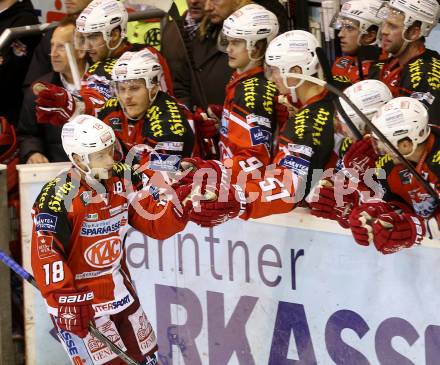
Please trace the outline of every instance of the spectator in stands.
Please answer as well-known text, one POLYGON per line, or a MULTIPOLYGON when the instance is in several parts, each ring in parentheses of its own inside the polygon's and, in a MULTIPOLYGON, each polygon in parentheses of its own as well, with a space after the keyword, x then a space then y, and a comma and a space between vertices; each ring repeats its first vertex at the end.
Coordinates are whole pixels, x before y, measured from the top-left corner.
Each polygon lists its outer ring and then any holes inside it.
MULTIPOLYGON (((54 29, 45 32, 40 42, 36 48, 24 82, 24 87, 29 86, 32 82, 36 80, 41 76, 46 74, 52 71, 51 60, 49 55, 51 50, 51 40, 54 29)), ((66 9, 67 15, 79 15, 84 8, 92 1, 90 0, 66 0, 64 4, 66 9)))
MULTIPOLYGON (((35 113, 35 96, 30 86, 25 92, 25 96, 20 116, 18 128, 18 137, 20 152, 20 159, 22 163, 42 163, 64 161, 68 161, 61 144, 61 126, 56 126, 49 124, 38 124, 35 113)), ((53 70, 40 78, 38 80, 64 87, 73 94, 79 93, 75 88, 71 71, 64 46, 64 44, 73 40, 73 34, 75 27, 75 16, 68 16, 61 21, 59 26, 55 30, 52 35, 50 57, 53 70)), ((86 71, 85 51, 76 51, 76 58, 80 74, 82 74, 86 71)))
MULTIPOLYGON (((9 123, 16 125, 18 118, 23 98, 22 87, 23 80, 28 68, 34 49, 39 41, 40 37, 35 35, 12 40, 9 45, 0 50, 0 78, 1 82, 0 91, 0 115, 6 117, 9 123)), ((29 25, 38 24, 38 19, 34 9, 30 0, 16 1, 18 0, 4 0, 0 2, 0 35, 5 30, 9 28, 29 25)))

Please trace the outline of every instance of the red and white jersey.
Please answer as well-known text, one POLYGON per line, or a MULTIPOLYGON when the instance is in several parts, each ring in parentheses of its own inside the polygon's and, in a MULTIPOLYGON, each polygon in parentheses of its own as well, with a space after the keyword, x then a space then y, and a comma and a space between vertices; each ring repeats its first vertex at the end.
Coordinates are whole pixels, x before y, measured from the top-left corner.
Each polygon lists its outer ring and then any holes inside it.
MULTIPOLYGON (((273 165, 265 166, 257 161, 254 156, 241 163, 243 170, 250 173, 257 169, 261 176, 248 181, 242 184, 246 196, 250 198, 246 207, 246 213, 240 217, 244 219, 261 217, 290 211, 305 198, 311 188, 312 180, 316 183, 329 160, 334 147, 334 136, 333 121, 335 110, 332 100, 327 90, 309 99, 301 109, 296 113, 294 117, 289 119, 280 133, 279 149, 273 159, 273 165)), ((238 179, 239 183, 244 179, 238 179)))
POLYGON ((232 164, 233 176, 240 171, 239 162, 251 157, 255 157, 265 165, 269 164, 272 157, 273 143, 273 137, 276 127, 276 120, 274 100, 278 93, 276 86, 265 78, 263 67, 257 67, 240 74, 234 73, 226 88, 226 94, 220 131, 220 161, 232 160, 232 164))
POLYGON ((76 169, 70 169, 46 184, 37 198, 32 211, 33 222, 31 259, 33 272, 40 290, 48 305, 50 314, 57 315, 57 306, 53 296, 53 292, 63 289, 75 290, 85 288, 92 290, 94 294, 93 305, 97 316, 118 313, 133 303, 136 295, 126 264, 123 237, 129 225, 149 236, 158 239, 165 239, 182 230, 186 224, 177 217, 172 202, 160 200, 156 189, 146 186, 147 178, 131 169, 128 165, 118 163, 113 166, 113 176, 97 189, 93 189, 81 178, 76 169))

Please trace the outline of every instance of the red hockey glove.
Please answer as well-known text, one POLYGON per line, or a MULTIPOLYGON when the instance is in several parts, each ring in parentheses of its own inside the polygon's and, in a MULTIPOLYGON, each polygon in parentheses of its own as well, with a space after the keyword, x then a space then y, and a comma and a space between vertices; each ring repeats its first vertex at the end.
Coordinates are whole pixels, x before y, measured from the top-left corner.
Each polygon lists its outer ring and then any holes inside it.
POLYGON ((65 124, 75 111, 75 101, 71 93, 61 87, 48 83, 38 81, 32 85, 35 94, 37 95, 36 101, 36 115, 38 123, 49 123, 57 126, 65 124))
POLYGON ((98 111, 104 107, 106 101, 103 95, 96 90, 92 88, 82 87, 80 91, 80 95, 84 104, 84 110, 83 114, 93 115, 97 114, 97 110, 98 111))
POLYGON ((335 220, 344 228, 349 228, 350 224, 348 220, 350 214, 353 208, 357 207, 359 203, 359 197, 358 192, 353 192, 349 194, 345 194, 340 197, 343 203, 342 205, 338 205, 335 197, 336 192, 332 181, 327 179, 325 180, 321 180, 319 189, 315 189, 315 194, 310 202, 311 214, 315 216, 327 219, 335 220))
POLYGON ((54 293, 54 297, 58 304, 58 312, 57 323, 60 328, 76 335, 82 338, 86 337, 89 331, 88 330, 89 323, 94 320, 94 310, 92 306, 93 298, 94 296, 92 291, 85 289, 80 290, 60 290, 54 293))
POLYGON ((193 119, 195 123, 195 127, 198 135, 202 138, 212 138, 218 135, 219 129, 219 123, 218 119, 209 117, 201 108, 197 108, 193 115, 193 119))
POLYGON ((174 192, 176 197, 177 197, 177 201, 173 200, 174 206, 174 212, 177 218, 182 221, 187 222, 189 219, 189 214, 193 207, 193 194, 191 185, 173 185, 174 192))
POLYGON ((210 104, 209 103, 207 112, 208 116, 214 119, 220 120, 222 119, 223 111, 223 105, 215 104, 210 104))
POLYGON ((380 215, 386 213, 390 213, 394 211, 392 207, 388 204, 384 202, 379 202, 375 203, 366 203, 354 208, 349 217, 349 222, 351 231, 354 238, 357 243, 361 245, 368 246, 373 239, 373 234, 372 225, 375 219, 380 215))
POLYGON ((212 191, 217 194, 222 178, 226 179, 227 170, 225 168, 220 162, 212 160, 203 160, 197 157, 192 158, 186 158, 182 159, 181 166, 183 169, 183 178, 179 180, 178 184, 193 184, 201 186, 201 193, 205 193, 207 185, 213 187, 212 191), (188 173, 187 170, 191 170, 188 173))
POLYGON ((407 213, 400 214, 395 212, 389 212, 391 213, 380 214, 372 225, 374 240, 374 244, 377 250, 384 254, 388 254, 396 252, 403 248, 407 248, 417 243, 420 243, 426 233, 425 222, 415 214, 407 213))
POLYGON ((203 227, 212 227, 227 221, 228 220, 236 217, 244 212, 246 201, 243 191, 238 185, 231 185, 228 190, 226 200, 222 193, 216 200, 208 201, 210 200, 204 200, 200 202, 200 209, 194 209, 190 215, 190 220, 203 227))
POLYGON ((375 168, 375 163, 378 156, 374 150, 373 146, 371 142, 371 138, 368 138, 357 141, 351 145, 349 149, 343 158, 343 170, 344 174, 354 182, 363 181, 365 173, 371 168, 375 168), (352 169, 358 173, 356 174, 353 173, 346 169, 352 169))

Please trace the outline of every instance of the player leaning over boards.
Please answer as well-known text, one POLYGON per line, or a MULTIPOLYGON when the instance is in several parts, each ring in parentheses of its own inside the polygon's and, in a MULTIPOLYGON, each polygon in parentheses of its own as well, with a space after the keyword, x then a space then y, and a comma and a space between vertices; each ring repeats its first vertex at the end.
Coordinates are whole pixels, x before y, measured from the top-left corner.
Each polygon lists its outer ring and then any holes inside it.
MULTIPOLYGON (((106 100, 113 96, 111 85, 111 75, 112 69, 118 58, 125 52, 130 50, 135 51, 145 48, 145 45, 132 45, 126 39, 128 15, 122 2, 115 0, 94 0, 81 12, 76 21, 76 28, 74 42, 75 48, 86 51, 93 63, 82 77, 80 98, 73 97, 66 89, 51 84, 47 84, 35 90, 39 94, 36 100, 37 108, 37 118, 40 123, 50 123, 56 125, 63 125, 70 117, 84 113, 85 114, 96 115, 97 111, 102 107, 106 100)), ((169 90, 172 94, 172 83, 168 67, 164 58, 152 47, 146 46, 152 53, 156 54, 164 72, 164 78, 161 82, 164 90, 169 90)))
MULTIPOLYGON (((351 212, 349 219, 349 224, 356 242, 362 245, 368 245, 373 242, 377 250, 385 254, 393 253, 403 248, 407 248, 420 242, 425 235, 431 238, 439 238, 439 211, 437 202, 414 176, 388 148, 373 135, 373 139, 377 155, 369 154, 368 158, 376 161, 376 167, 384 169, 386 178, 379 180, 385 193, 384 201, 362 204, 351 212), (397 196, 409 205, 409 209, 389 201, 397 196)), ((409 162, 414 164, 417 170, 434 189, 438 193, 440 170, 439 160, 440 148, 440 141, 438 127, 428 125, 428 114, 425 107, 420 101, 407 97, 399 97, 391 100, 379 109, 372 122, 409 162)))
POLYGON ((142 364, 155 365, 156 338, 153 329, 141 307, 127 267, 122 238, 129 224, 148 236, 164 240, 185 228, 192 210, 191 186, 181 186, 165 197, 158 194, 158 190, 148 185, 148 178, 135 172, 130 166, 113 161, 115 134, 109 126, 92 116, 81 115, 74 118, 63 126, 62 135, 63 148, 74 166, 45 185, 42 189, 33 207, 32 254, 32 267, 35 278, 48 306, 48 310, 57 326, 60 338, 73 364, 98 365, 104 364, 109 365, 120 364, 120 360, 88 332, 88 323, 94 320, 98 329, 142 364), (70 351, 72 342, 78 353, 70 351))
POLYGON ((436 0, 419 1, 415 0, 392 0, 384 3, 378 14, 383 18, 381 26, 381 46, 384 52, 391 54, 391 58, 370 67, 369 78, 375 78, 387 84, 394 96, 410 96, 422 101, 428 108, 431 123, 438 124, 440 99, 438 95, 440 87, 440 55, 435 51, 425 48, 425 39, 438 22, 440 6, 436 0))
POLYGON ((377 16, 377 12, 383 1, 375 0, 352 0, 344 3, 339 13, 335 15, 330 25, 332 27, 338 31, 337 35, 339 39, 343 56, 337 58, 332 67, 332 71, 333 79, 340 88, 343 89, 361 80, 367 78, 368 70, 372 62, 385 57, 384 55, 380 55, 381 49, 376 45, 378 32, 381 19, 377 16), (359 58, 361 58, 362 66, 360 69, 359 58))
MULTIPOLYGON (((261 217, 279 213, 284 213, 294 209, 297 204, 301 202, 310 189, 311 185, 311 178, 316 169, 324 169, 334 147, 334 135, 333 120, 335 112, 331 97, 324 88, 311 82, 298 79, 293 73, 303 74, 308 76, 317 75, 320 65, 315 51, 318 45, 318 41, 311 33, 299 30, 295 30, 280 35, 271 42, 266 52, 267 73, 270 79, 274 81, 281 94, 290 95, 295 102, 299 101, 303 107, 296 113, 294 118, 290 118, 280 132, 279 147, 273 160, 274 166, 265 166, 258 156, 246 156, 240 161, 238 175, 234 177, 245 192, 248 199, 246 210, 240 217, 244 219, 261 217)), ((320 176, 313 176, 317 182, 320 176)), ((238 172, 232 170, 233 174, 238 172)), ((240 155, 235 156, 239 159, 240 155)))

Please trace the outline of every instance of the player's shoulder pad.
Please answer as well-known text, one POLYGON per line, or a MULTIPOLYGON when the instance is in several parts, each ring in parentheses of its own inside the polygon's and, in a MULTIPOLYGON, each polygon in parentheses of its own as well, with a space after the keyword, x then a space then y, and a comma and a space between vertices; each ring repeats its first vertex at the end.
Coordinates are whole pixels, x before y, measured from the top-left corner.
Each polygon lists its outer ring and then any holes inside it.
POLYGON ((431 131, 435 136, 435 141, 431 151, 430 152, 427 158, 426 162, 429 168, 437 177, 440 181, 440 127, 432 126, 431 127, 431 131))
POLYGON ((390 155, 386 154, 384 155, 378 156, 378 157, 375 162, 375 166, 377 170, 382 169, 385 171, 387 177, 389 174, 394 167, 395 166, 393 161, 390 155))
POLYGON ((45 212, 59 214, 67 212, 71 206, 72 200, 78 192, 80 183, 79 179, 74 181, 69 171, 66 171, 44 185, 35 202, 35 208, 40 212, 45 212))
POLYGON ((342 140, 338 153, 339 157, 342 158, 346 153, 349 149, 353 143, 353 141, 350 137, 346 137, 342 140))
MULTIPOLYGON (((325 97, 299 110, 292 119, 293 133, 298 140, 304 139, 306 134, 311 134, 314 141, 319 141, 325 128, 333 126, 333 121, 335 109, 333 104, 329 98, 325 97)), ((321 143, 315 143, 319 145, 321 143)))
POLYGON ((103 107, 98 113, 98 119, 102 120, 112 113, 121 110, 121 107, 117 97, 110 97, 105 103, 103 107))
POLYGON ((102 76, 108 78, 106 79, 111 80, 111 78, 112 70, 118 59, 119 58, 108 58, 102 61, 98 61, 88 68, 90 69, 87 70, 87 74, 92 75, 102 76))
POLYGON ((246 79, 241 80, 237 85, 234 97, 234 103, 239 106, 241 106, 258 115, 272 116, 274 113, 274 98, 278 91, 275 84, 265 78, 264 73, 260 73, 246 79))
POLYGON ((172 97, 166 93, 160 91, 155 100, 148 110, 146 116, 147 120, 148 120, 145 126, 149 130, 152 135, 152 138, 157 139, 168 136, 179 138, 191 131, 189 123, 184 112, 178 102, 172 97))
POLYGON ((112 170, 115 177, 121 180, 125 181, 129 180, 133 186, 135 190, 138 190, 140 184, 141 185, 143 181, 143 174, 138 172, 134 170, 132 166, 126 163, 118 162, 113 165, 113 166, 112 170))

